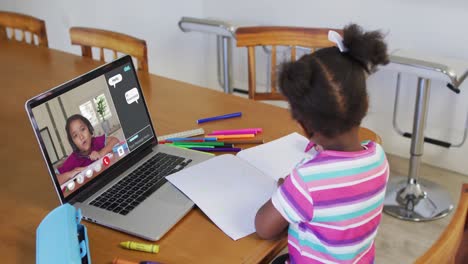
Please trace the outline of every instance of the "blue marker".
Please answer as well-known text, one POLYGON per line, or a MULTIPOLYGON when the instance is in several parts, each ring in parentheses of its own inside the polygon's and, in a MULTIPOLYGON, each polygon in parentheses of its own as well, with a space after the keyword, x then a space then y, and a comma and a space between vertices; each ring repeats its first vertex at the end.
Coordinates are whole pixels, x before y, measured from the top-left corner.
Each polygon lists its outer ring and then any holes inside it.
POLYGON ((201 119, 197 120, 198 125, 199 124, 207 122, 219 120, 231 118, 237 117, 241 117, 242 115, 242 113, 241 112, 238 112, 234 113, 218 116, 206 118, 201 119))

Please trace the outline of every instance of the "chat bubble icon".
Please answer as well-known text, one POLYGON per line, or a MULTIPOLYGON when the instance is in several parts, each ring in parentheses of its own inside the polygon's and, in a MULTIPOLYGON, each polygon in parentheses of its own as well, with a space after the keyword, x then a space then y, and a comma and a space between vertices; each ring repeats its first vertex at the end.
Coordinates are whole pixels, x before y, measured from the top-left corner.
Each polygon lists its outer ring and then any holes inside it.
POLYGON ((112 77, 108 80, 109 85, 114 87, 115 88, 117 83, 121 82, 122 80, 122 75, 120 74, 118 74, 112 77))
POLYGON ((137 88, 132 88, 132 89, 126 92, 125 95, 126 100, 128 104, 130 104, 134 102, 138 103, 138 101, 140 97, 137 88))

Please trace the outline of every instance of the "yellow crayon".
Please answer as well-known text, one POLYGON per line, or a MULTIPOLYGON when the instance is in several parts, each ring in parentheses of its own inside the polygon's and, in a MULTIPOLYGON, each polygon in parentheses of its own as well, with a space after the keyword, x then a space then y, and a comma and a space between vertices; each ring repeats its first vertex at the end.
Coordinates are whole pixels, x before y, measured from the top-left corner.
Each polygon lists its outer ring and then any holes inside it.
POLYGON ((120 245, 124 248, 128 249, 141 251, 153 253, 158 253, 159 251, 159 245, 153 244, 147 244, 130 241, 124 241, 126 242, 121 242, 120 245))

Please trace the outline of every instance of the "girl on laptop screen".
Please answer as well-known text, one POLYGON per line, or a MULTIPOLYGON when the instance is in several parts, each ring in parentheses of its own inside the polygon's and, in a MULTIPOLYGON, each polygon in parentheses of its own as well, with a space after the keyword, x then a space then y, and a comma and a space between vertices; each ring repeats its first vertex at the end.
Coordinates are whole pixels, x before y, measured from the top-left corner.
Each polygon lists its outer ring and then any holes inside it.
POLYGON ((94 129, 89 120, 80 114, 76 114, 71 116, 67 119, 65 128, 68 140, 73 150, 73 151, 64 162, 61 166, 58 167, 56 172, 60 184, 64 183, 78 173, 84 170, 89 165, 103 157, 107 154, 112 152, 114 145, 118 144, 119 140, 115 137, 111 136, 107 137, 105 134, 98 136, 94 136, 94 129))

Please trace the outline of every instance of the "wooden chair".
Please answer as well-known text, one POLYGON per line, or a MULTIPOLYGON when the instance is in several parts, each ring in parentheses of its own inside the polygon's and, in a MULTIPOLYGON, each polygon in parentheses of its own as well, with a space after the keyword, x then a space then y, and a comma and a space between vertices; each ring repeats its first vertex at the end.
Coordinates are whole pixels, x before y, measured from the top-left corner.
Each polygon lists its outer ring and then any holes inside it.
MULTIPOLYGON (((292 61, 296 60, 297 46, 301 47, 310 48, 313 53, 315 49, 333 46, 334 44, 328 40, 328 28, 312 28, 290 27, 241 27, 236 30, 237 47, 247 47, 248 51, 248 56, 249 98, 255 100, 286 100, 277 90, 276 83, 277 46, 287 46, 291 47, 290 52, 290 57, 292 61), (271 86, 271 92, 256 92, 256 69, 255 46, 271 46, 271 76, 270 80, 271 86)), ((342 30, 333 29, 341 34, 342 30)))
POLYGON ((91 28, 77 27, 72 27, 70 30, 71 43, 74 45, 81 45, 82 56, 92 58, 92 47, 96 47, 100 48, 100 61, 104 61, 104 49, 108 49, 113 51, 113 58, 117 59, 117 52, 127 54, 137 59, 138 66, 137 69, 148 72, 148 67, 147 48, 146 41, 124 34, 111 31, 91 28))
POLYGON ((48 41, 46 31, 45 22, 41 20, 34 17, 17 13, 2 11, 0 11, 0 41, 6 41, 11 40, 35 45, 44 47, 48 47, 48 41), (7 28, 10 28, 12 33, 10 38, 7 33, 7 28), (30 42, 27 41, 26 34, 28 31, 30 35, 30 42), (37 39, 37 44, 35 44, 35 40, 34 35, 37 39), (17 38, 17 33, 19 30, 19 38, 17 38))
POLYGON ((417 259, 416 263, 421 264, 432 263, 436 264, 451 263, 467 263, 468 253, 468 210, 468 184, 463 184, 458 206, 453 216, 451 221, 442 234, 426 253, 417 259))
MULTIPOLYGON (((334 30, 342 35, 342 30, 337 29, 321 28, 282 27, 241 27, 236 30, 237 47, 247 47, 248 51, 248 56, 249 98, 255 100, 285 100, 285 97, 277 90, 276 83, 277 78, 276 74, 277 54, 276 55, 277 46, 290 46, 290 55, 291 61, 296 61, 297 46, 308 48, 313 52, 319 48, 329 47, 335 45, 327 39, 329 30, 334 30), (271 92, 256 92, 256 71, 255 46, 272 46, 271 57, 271 76, 270 80, 271 86, 271 92)), ((361 140, 370 140, 382 144, 381 138, 374 132, 368 129, 361 127, 359 132, 361 140)))

